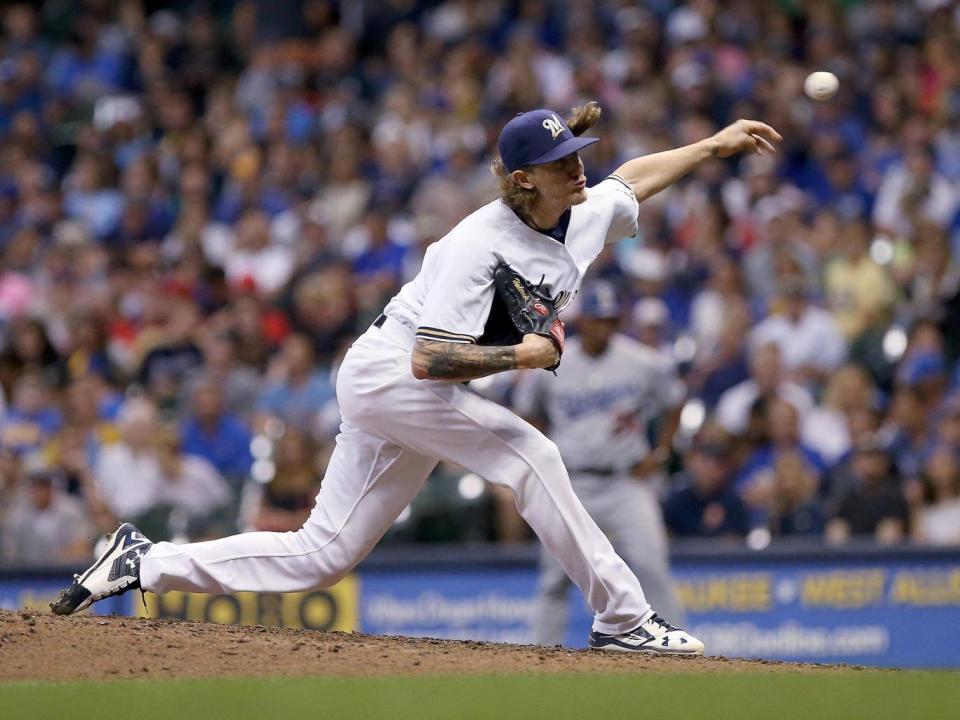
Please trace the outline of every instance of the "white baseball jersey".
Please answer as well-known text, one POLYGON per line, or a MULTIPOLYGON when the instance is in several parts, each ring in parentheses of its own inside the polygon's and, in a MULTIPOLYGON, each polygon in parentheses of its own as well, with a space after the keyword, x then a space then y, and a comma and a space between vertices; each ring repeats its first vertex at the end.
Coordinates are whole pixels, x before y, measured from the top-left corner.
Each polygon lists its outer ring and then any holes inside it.
POLYGON ((647 424, 659 413, 682 402, 685 392, 684 385, 671 366, 657 351, 621 334, 615 334, 604 353, 594 358, 583 352, 579 337, 571 337, 556 376, 541 372, 527 374, 517 388, 514 405, 518 413, 527 416, 545 415, 550 424, 549 435, 558 446, 565 463, 572 473, 586 469, 628 469, 648 455, 647 424))
POLYGON ((578 290, 587 269, 606 244, 634 234, 637 228, 638 201, 630 187, 618 176, 611 176, 587 190, 587 201, 572 207, 564 243, 528 226, 499 198, 466 217, 445 236, 427 249, 419 274, 402 288, 386 307, 385 314, 417 330, 417 336, 426 339, 473 344, 483 335, 494 298, 493 271, 500 262, 505 262, 534 285, 543 278, 543 287, 562 309, 578 290))

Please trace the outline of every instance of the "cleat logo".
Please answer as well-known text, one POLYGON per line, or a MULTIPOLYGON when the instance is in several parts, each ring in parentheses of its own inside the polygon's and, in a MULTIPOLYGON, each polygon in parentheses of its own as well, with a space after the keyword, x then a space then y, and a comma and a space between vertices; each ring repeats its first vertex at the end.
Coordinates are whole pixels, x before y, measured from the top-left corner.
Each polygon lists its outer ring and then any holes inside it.
POLYGON ((134 569, 142 557, 142 552, 138 548, 131 554, 132 556, 125 559, 125 563, 131 570, 134 569))

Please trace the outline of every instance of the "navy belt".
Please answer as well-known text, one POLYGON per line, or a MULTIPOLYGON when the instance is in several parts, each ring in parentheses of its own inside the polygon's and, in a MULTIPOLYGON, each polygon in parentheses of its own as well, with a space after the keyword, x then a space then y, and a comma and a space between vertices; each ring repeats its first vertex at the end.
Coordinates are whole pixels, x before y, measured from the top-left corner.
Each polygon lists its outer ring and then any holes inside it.
POLYGON ((619 474, 625 471, 621 468, 605 467, 596 467, 592 468, 584 468, 570 469, 569 474, 586 474, 602 476, 609 476, 619 474))
POLYGON ((377 318, 372 324, 374 327, 381 328, 387 320, 387 316, 381 313, 377 318))

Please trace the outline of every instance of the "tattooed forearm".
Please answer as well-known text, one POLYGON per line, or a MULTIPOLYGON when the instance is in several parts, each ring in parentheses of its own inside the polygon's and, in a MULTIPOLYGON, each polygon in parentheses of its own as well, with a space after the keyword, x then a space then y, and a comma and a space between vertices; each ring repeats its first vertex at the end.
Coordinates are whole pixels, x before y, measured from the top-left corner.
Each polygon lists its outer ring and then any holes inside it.
POLYGON ((457 343, 426 340, 418 338, 414 346, 412 362, 414 376, 420 379, 447 379, 461 381, 475 379, 518 367, 516 349, 512 346, 501 346, 491 347, 457 343))

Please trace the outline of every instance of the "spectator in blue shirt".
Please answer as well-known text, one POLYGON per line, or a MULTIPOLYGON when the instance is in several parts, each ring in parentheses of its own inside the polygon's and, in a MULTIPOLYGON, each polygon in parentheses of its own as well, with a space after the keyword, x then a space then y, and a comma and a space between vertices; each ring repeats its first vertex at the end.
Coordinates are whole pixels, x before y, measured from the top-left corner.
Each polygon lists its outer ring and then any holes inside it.
POLYGON ((99 35, 102 30, 100 22, 91 15, 83 14, 76 17, 71 28, 69 43, 62 46, 53 53, 46 74, 47 84, 56 95, 63 97, 90 100, 120 88, 123 74, 123 56, 105 43, 101 43, 99 35))
POLYGON ((50 388, 45 382, 42 375, 36 370, 26 370, 14 385, 12 406, 0 423, 0 446, 18 454, 25 454, 37 450, 58 431, 62 424, 62 417, 51 397, 50 388))
POLYGON ((315 368, 313 351, 310 339, 303 335, 295 334, 286 339, 272 369, 275 379, 267 386, 258 403, 258 421, 262 422, 271 417, 278 418, 289 424, 302 428, 312 428, 318 414, 335 396, 328 372, 315 368))
POLYGON ((737 492, 749 508, 754 526, 765 525, 771 511, 775 486, 775 467, 782 455, 795 453, 800 455, 815 478, 818 490, 826 470, 825 462, 817 452, 803 444, 800 439, 798 412, 795 407, 785 400, 775 398, 767 402, 765 412, 766 441, 749 456, 736 477, 735 484, 737 492))
POLYGON ((363 282, 380 282, 386 290, 396 286, 402 281, 403 262, 407 248, 394 241, 389 235, 388 216, 380 209, 372 207, 367 211, 366 224, 368 243, 366 249, 354 260, 353 269, 363 282))
POLYGON ((239 487, 249 473, 253 460, 250 450, 251 434, 245 424, 234 415, 225 411, 221 389, 217 383, 211 380, 198 382, 194 389, 191 414, 184 421, 181 432, 182 449, 185 454, 201 456, 206 459, 235 487, 239 487))
POLYGON ((78 157, 64 183, 63 207, 67 216, 85 223, 97 240, 103 240, 118 230, 124 209, 124 198, 122 193, 116 189, 115 169, 112 164, 103 158, 89 154, 78 157))

